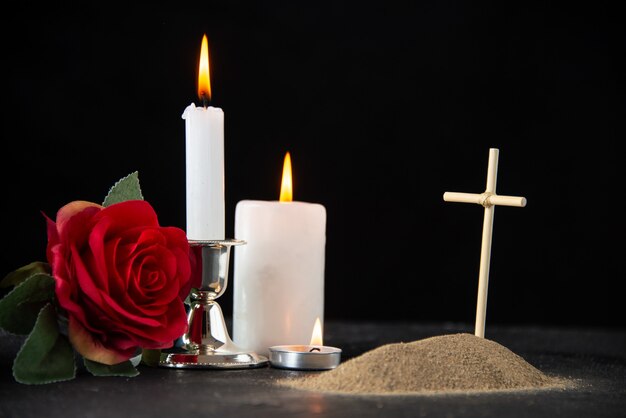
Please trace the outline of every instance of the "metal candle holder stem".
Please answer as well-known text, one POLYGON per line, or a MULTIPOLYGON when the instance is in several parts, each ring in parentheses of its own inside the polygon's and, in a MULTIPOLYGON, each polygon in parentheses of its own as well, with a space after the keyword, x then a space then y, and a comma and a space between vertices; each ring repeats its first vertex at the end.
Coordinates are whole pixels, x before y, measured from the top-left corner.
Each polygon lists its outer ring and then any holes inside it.
POLYGON ((195 274, 200 274, 201 286, 190 294, 191 305, 188 315, 188 330, 182 337, 182 347, 163 351, 158 364, 162 367, 179 368, 222 369, 250 368, 263 366, 268 363, 268 359, 255 353, 241 349, 231 341, 221 309, 216 299, 223 294, 227 286, 230 251, 232 246, 246 244, 242 240, 219 240, 189 241, 196 265, 194 269, 195 274))

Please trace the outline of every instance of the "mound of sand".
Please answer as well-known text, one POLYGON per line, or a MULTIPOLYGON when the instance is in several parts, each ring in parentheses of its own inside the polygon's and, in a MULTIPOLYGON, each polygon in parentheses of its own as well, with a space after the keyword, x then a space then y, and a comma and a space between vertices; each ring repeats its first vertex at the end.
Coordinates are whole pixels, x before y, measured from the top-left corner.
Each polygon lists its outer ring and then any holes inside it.
POLYGON ((563 381, 548 376, 505 347, 493 341, 464 333, 433 337, 408 343, 397 343, 384 345, 342 363, 335 369, 302 378, 280 380, 279 384, 295 388, 316 391, 361 394, 395 394, 486 391, 501 390, 521 390, 563 386, 563 381))

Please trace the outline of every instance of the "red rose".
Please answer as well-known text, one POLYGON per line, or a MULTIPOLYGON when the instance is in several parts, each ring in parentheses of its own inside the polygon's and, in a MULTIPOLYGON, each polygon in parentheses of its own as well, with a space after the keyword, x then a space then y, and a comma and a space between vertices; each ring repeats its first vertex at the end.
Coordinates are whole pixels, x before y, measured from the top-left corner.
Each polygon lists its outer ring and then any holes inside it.
POLYGON ((177 228, 160 226, 154 209, 146 201, 132 200, 105 207, 86 201, 71 202, 59 210, 55 222, 48 219, 48 237, 47 256, 56 284, 56 296, 60 305, 67 313, 69 322, 68 337, 75 349, 87 359, 110 365, 127 360, 135 354, 137 348, 157 349, 171 347, 174 340, 186 332, 187 320, 183 302, 190 290, 190 251, 185 232, 177 228))

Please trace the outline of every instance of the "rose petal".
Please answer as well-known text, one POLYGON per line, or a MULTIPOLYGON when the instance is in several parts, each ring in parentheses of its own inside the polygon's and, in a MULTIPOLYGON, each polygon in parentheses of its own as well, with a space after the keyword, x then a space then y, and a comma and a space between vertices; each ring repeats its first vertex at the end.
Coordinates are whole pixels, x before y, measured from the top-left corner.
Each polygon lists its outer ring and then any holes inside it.
POLYGON ((127 360, 134 354, 134 350, 130 348, 123 353, 105 348, 102 343, 95 339, 91 335, 77 320, 70 316, 69 321, 68 336, 71 343, 76 350, 84 357, 90 360, 109 365, 113 365, 127 360))
MULTIPOLYGON (((150 328, 140 328, 132 329, 132 333, 128 332, 129 337, 123 339, 116 343, 111 340, 111 344, 121 348, 128 347, 129 341, 132 341, 134 345, 149 349, 159 349, 172 347, 174 341, 186 332, 187 326, 187 320, 184 305, 180 302, 174 301, 168 308, 169 314, 163 317, 161 322, 158 327, 150 328)), ((125 324, 121 324, 119 330, 125 333, 129 328, 125 324)))
POLYGON ((81 292, 81 296, 86 296, 95 302, 97 306, 102 306, 102 299, 100 290, 95 285, 90 271, 84 263, 80 256, 80 253, 78 249, 72 246, 72 251, 71 251, 74 262, 75 270, 75 277, 76 283, 81 292))
MULTIPOLYGON (((106 249, 106 235, 111 223, 111 218, 105 218, 99 220, 93 227, 88 236, 88 247, 91 257, 89 257, 93 262, 87 268, 92 274, 93 280, 98 284, 98 288, 108 292, 110 275, 114 273, 115 269, 111 271, 109 270, 107 260, 105 249, 106 249)), ((89 254, 86 254, 82 257, 86 258, 89 254)))
POLYGON ((56 226, 59 234, 63 234, 66 225, 69 220, 75 215, 81 212, 85 209, 91 207, 95 208, 102 209, 102 206, 95 203, 90 202, 86 201, 74 201, 69 203, 64 206, 57 212, 56 221, 56 226))
POLYGON ((109 217, 114 219, 109 232, 112 236, 115 236, 127 234, 130 230, 140 227, 159 227, 157 215, 152 207, 148 202, 139 200, 130 200, 111 205, 103 209, 93 218, 97 223, 103 218, 109 217))

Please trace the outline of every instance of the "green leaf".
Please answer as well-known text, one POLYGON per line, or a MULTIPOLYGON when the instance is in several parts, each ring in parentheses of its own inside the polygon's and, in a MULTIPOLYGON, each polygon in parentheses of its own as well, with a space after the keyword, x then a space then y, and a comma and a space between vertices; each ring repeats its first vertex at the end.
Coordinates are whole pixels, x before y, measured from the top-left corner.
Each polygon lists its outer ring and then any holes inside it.
POLYGON ((83 358, 86 369, 94 376, 117 376, 134 377, 138 375, 139 371, 132 365, 131 361, 127 361, 114 365, 107 365, 89 360, 85 358, 83 358))
POLYGON ((159 365, 161 353, 161 350, 157 349, 143 349, 142 352, 142 358, 141 363, 146 365, 155 367, 159 365))
POLYGON ((109 191, 102 205, 107 207, 113 204, 131 200, 143 200, 143 196, 141 192, 137 171, 136 171, 119 180, 109 191))
POLYGON ((21 283, 33 275, 40 273, 50 274, 51 270, 49 264, 44 262, 34 262, 22 267, 21 267, 5 276, 0 283, 0 288, 6 288, 15 286, 21 283))
POLYGON ((55 282, 51 275, 39 273, 29 277, 29 278, 19 284, 3 298, 0 301, 0 327, 11 333, 20 334, 27 334, 31 332, 41 309, 54 298, 54 292, 55 282))
POLYGON ((13 376, 19 383, 30 384, 41 384, 73 379, 76 373, 73 350, 67 338, 59 333, 56 320, 56 314, 54 308, 51 304, 47 304, 40 312, 34 327, 15 358, 13 366, 13 376))
POLYGON ((192 302, 191 298, 192 294, 197 293, 199 290, 196 288, 191 288, 189 293, 185 299, 184 302, 185 305, 191 306, 193 302, 192 302))

